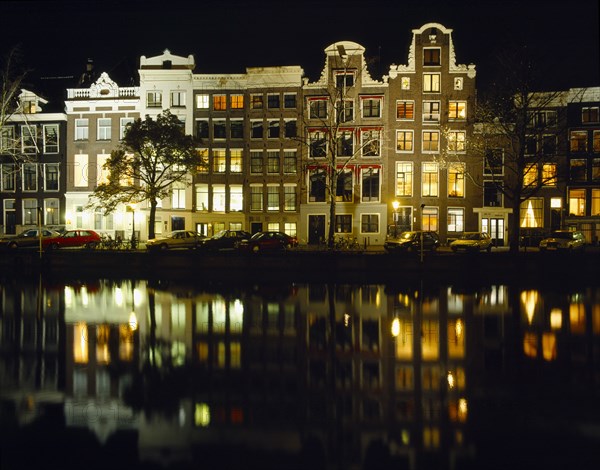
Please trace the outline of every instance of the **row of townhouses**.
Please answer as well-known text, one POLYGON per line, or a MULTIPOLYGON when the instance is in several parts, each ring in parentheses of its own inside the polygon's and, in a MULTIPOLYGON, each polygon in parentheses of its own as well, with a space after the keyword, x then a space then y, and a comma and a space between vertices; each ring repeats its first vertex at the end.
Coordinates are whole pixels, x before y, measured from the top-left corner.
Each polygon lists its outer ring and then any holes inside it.
MULTIPOLYGON (((125 206, 109 214, 87 205, 94 188, 108 177, 103 163, 118 146, 128 124, 141 117, 156 116, 167 109, 181 119, 187 133, 200 138, 200 152, 208 163, 185 184, 174 185, 170 197, 160 201, 154 229, 158 235, 177 229, 191 229, 210 236, 224 229, 256 231, 275 230, 297 236, 301 243, 318 243, 327 236, 329 224, 334 224, 336 234, 356 238, 361 245, 382 245, 390 223, 404 230, 436 230, 444 242, 458 237, 463 231, 488 231, 498 246, 507 243, 512 210, 499 188, 496 178, 510 176, 503 172, 503 151, 500 147, 492 160, 469 158, 466 144, 476 130, 474 111, 477 103, 476 66, 457 64, 451 29, 433 22, 414 30, 405 65, 393 65, 379 81, 370 75, 364 47, 348 40, 325 47, 325 62, 320 78, 311 82, 300 66, 256 67, 239 74, 196 74, 194 56, 177 56, 166 50, 160 56, 139 58, 139 86, 120 86, 105 72, 88 85, 66 89, 63 113, 43 113, 46 102, 39 94, 23 89, 20 109, 2 130, 0 145, 0 232, 8 234, 40 224, 61 229, 88 228, 114 236, 148 238, 148 208, 144 205, 125 206), (332 144, 338 159, 335 220, 330 220, 326 168, 332 144), (21 157, 18 164, 10 154, 16 143, 21 157), (331 141, 332 121, 335 126, 335 141, 331 141)), ((544 187, 521 205, 521 228, 545 231, 563 226, 583 230, 588 242, 595 242, 600 228, 600 88, 563 90, 539 114, 545 123, 564 122, 555 135, 532 136, 533 143, 552 153, 552 164, 541 161, 524 178, 545 177, 544 187)))

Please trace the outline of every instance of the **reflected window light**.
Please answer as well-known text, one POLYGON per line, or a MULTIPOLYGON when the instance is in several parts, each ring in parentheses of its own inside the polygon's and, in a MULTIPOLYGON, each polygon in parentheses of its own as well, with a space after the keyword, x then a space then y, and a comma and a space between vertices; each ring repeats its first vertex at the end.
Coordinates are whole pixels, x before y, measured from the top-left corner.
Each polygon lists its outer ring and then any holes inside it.
POLYGON ((135 313, 133 310, 130 314, 128 323, 131 330, 133 331, 137 330, 138 324, 137 318, 135 313))
POLYGON ((593 334, 597 335, 600 334, 600 304, 594 304, 592 308, 592 330, 593 334))
POLYGON ((529 290, 521 292, 521 300, 529 325, 533 324, 533 318, 535 313, 535 309, 538 301, 538 290, 529 290))
POLYGON ((461 422, 466 422, 467 416, 467 401, 465 398, 461 398, 458 402, 458 420, 461 422))
POLYGON ((241 333, 243 330, 243 322, 244 308, 242 303, 238 298, 236 300, 230 303, 229 312, 229 328, 231 333, 241 333))
POLYGON ((542 335, 542 352, 544 360, 549 361, 555 360, 557 355, 556 344, 556 337, 555 333, 547 332, 542 335))
POLYGON ((393 337, 398 337, 398 336, 400 332, 400 322, 398 318, 394 318, 392 322, 391 329, 391 333, 393 337))
POLYGON ((86 322, 79 322, 74 325, 73 357, 75 363, 87 363, 89 358, 88 355, 88 328, 86 322))
POLYGON ((209 406, 205 403, 197 403, 195 407, 194 419, 196 426, 205 427, 209 426, 210 422, 210 410, 209 406))
POLYGON ((114 294, 114 301, 116 306, 121 307, 123 304, 123 298, 124 300, 122 289, 119 287, 115 287, 114 294))
POLYGON ((583 303, 572 303, 569 305, 569 309, 570 329, 573 334, 583 334, 585 331, 585 307, 583 303))
POLYGON ((531 332, 527 332, 524 336, 523 341, 523 351, 526 356, 532 358, 537 358, 537 338, 536 334, 531 332))
POLYGON ((455 386, 455 379, 453 374, 452 371, 448 371, 447 376, 448 387, 449 389, 453 389, 455 386))
POLYGON ((562 325, 562 310, 558 308, 553 308, 550 313, 550 323, 551 329, 556 330, 557 330, 561 329, 562 325))
POLYGON ((135 307, 139 307, 142 303, 142 294, 140 290, 136 288, 133 291, 133 297, 134 305, 135 307))
POLYGON ((179 418, 179 426, 182 427, 184 426, 186 421, 185 416, 186 415, 185 410, 183 406, 182 405, 179 409, 178 420, 179 418))
POLYGON ((410 431, 406 429, 403 429, 401 432, 401 440, 403 445, 409 445, 410 443, 410 431))
POLYGON ((88 306, 89 302, 89 298, 87 290, 88 289, 84 286, 82 286, 81 291, 81 297, 82 305, 84 306, 88 306))
POLYGON ((347 327, 349 326, 350 320, 350 315, 347 313, 345 313, 344 316, 344 326, 347 327))
POLYGON ((72 306, 73 298, 73 291, 72 287, 68 286, 65 286, 64 293, 64 295, 65 307, 68 308, 72 306))

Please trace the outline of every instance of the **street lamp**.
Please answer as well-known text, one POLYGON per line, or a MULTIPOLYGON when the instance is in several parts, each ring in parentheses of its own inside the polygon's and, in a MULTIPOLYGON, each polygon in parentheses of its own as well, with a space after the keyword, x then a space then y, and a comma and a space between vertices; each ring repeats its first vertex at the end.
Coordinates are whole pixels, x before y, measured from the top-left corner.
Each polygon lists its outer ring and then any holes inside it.
POLYGON ((398 211, 400 204, 397 200, 393 200, 395 201, 392 201, 393 212, 394 224, 394 238, 398 236, 397 230, 398 232, 398 211))

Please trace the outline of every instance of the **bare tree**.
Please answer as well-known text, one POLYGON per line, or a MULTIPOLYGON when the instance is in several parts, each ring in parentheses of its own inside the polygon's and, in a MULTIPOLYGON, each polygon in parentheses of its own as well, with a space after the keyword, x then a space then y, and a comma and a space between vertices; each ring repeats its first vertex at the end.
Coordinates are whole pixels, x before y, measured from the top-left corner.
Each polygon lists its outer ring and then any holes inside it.
POLYGON ((103 207, 108 214, 113 211, 121 204, 146 202, 150 205, 149 226, 149 238, 155 238, 155 227, 156 209, 159 201, 170 195, 173 184, 190 184, 190 174, 194 174, 199 166, 205 165, 197 149, 197 143, 194 137, 185 134, 179 118, 166 110, 154 119, 147 116, 144 120, 138 119, 130 124, 119 148, 113 151, 103 167, 109 172, 108 181, 98 185, 91 197, 89 207, 103 207))
POLYGON ((475 117, 475 131, 467 146, 469 158, 477 160, 479 169, 484 168, 478 184, 486 185, 505 197, 506 205, 512 209, 509 226, 509 242, 511 252, 518 252, 522 222, 522 204, 538 194, 542 188, 559 188, 559 184, 566 177, 565 164, 566 147, 563 139, 566 119, 565 92, 557 91, 541 91, 540 80, 536 73, 536 65, 525 49, 516 48, 499 56, 495 76, 498 80, 490 86, 488 91, 479 97, 475 117))
POLYGON ((315 84, 305 85, 305 97, 308 103, 304 117, 305 134, 302 138, 302 142, 307 148, 309 164, 316 169, 310 174, 309 191, 313 190, 318 197, 329 204, 329 224, 326 241, 329 249, 334 248, 335 238, 336 202, 339 199, 348 202, 346 198, 354 192, 348 186, 352 184, 352 176, 348 166, 360 156, 380 156, 383 130, 371 128, 367 131, 357 123, 357 109, 355 109, 361 84, 363 79, 371 81, 367 68, 367 63, 361 49, 346 51, 342 42, 337 45, 337 54, 328 56, 328 62, 321 80, 315 84))

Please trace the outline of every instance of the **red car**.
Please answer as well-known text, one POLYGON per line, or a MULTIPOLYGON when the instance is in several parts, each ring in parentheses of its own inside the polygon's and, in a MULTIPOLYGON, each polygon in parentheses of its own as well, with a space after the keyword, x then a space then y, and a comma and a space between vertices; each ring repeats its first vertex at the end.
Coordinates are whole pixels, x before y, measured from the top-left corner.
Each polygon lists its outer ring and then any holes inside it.
POLYGON ((96 232, 92 230, 83 230, 78 229, 74 230, 69 230, 63 233, 59 236, 42 240, 42 245, 44 249, 55 249, 69 247, 84 247, 88 249, 92 249, 98 246, 101 241, 100 235, 96 232))
POLYGON ((283 251, 298 245, 297 238, 288 235, 282 232, 272 231, 262 231, 254 234, 249 240, 245 240, 240 243, 240 250, 248 250, 253 252, 268 251, 283 251))

